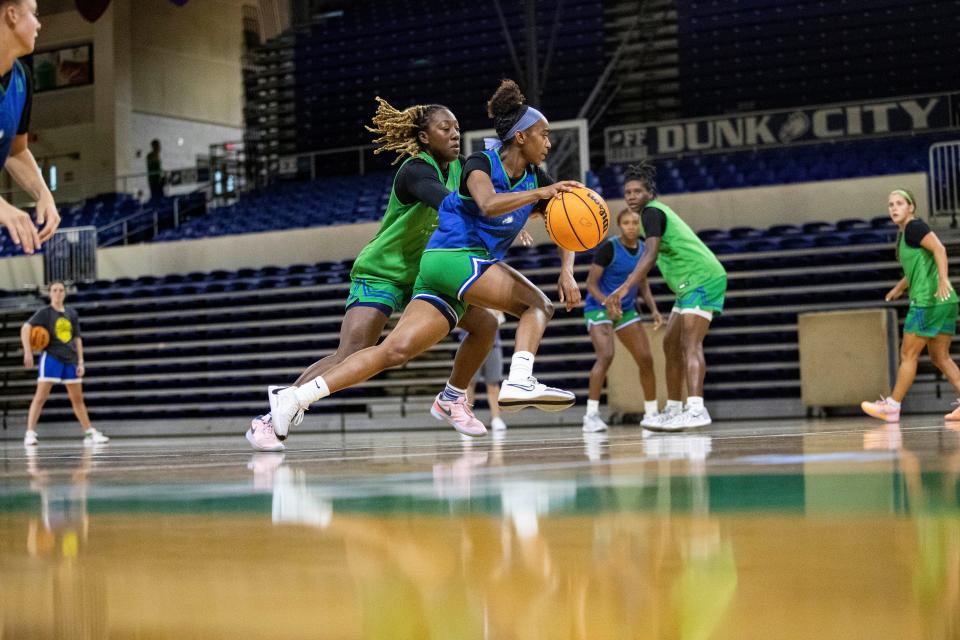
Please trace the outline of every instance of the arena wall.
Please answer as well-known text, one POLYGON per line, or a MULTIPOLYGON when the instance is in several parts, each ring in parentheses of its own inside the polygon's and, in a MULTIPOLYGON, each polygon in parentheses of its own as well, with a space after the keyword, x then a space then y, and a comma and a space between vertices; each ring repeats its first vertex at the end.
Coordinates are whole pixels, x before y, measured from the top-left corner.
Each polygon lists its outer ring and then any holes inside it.
POLYGON ((243 45, 242 0, 208 0, 177 7, 166 0, 115 0, 95 24, 87 22, 74 10, 43 16, 38 50, 92 43, 94 51, 94 85, 40 93, 35 97, 31 130, 38 137, 31 146, 41 166, 53 163, 58 167, 58 197, 73 199, 124 188, 135 193, 140 184, 116 184, 115 176, 144 172, 150 139, 159 138, 163 144, 164 168, 171 169, 195 165, 198 155, 207 155, 211 143, 238 140, 241 136, 243 98, 241 68, 243 45))
MULTIPOLYGON (((362 247, 375 233, 378 223, 362 223, 174 242, 154 243, 102 249, 98 253, 98 276, 103 279, 279 265, 354 258, 362 247)), ((696 229, 739 226, 765 227, 783 223, 797 224, 816 220, 833 221, 845 218, 868 218, 885 214, 885 197, 893 187, 912 189, 917 196, 921 213, 927 211, 926 174, 918 173, 835 181, 671 195, 663 199, 696 229)), ((42 260, 38 256, 0 259, 0 289, 17 289, 23 286, 34 286, 42 281, 42 260)), ((543 224, 533 222, 528 227, 537 242, 548 242, 543 224)), ((620 199, 607 202, 614 215, 625 206, 620 199)))

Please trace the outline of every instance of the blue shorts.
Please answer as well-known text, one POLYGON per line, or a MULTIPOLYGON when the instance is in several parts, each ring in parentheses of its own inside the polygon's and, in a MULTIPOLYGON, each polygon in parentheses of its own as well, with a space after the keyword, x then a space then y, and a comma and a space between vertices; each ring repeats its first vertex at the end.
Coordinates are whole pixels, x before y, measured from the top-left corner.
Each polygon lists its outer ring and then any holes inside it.
POLYGON ((45 351, 41 353, 38 368, 38 381, 53 382, 57 383, 61 382, 65 384, 76 384, 82 382, 77 375, 77 364, 71 364, 63 363, 45 351))

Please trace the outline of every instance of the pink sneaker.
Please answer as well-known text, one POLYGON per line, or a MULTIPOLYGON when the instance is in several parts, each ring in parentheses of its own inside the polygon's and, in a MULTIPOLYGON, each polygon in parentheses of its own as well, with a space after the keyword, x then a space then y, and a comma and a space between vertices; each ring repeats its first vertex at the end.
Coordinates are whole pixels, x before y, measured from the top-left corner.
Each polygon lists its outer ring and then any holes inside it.
POLYGON ((283 451, 286 447, 277 439, 271 420, 264 420, 264 416, 252 419, 250 427, 244 436, 255 450, 264 451, 283 451))
POLYGON ((960 422, 960 399, 959 399, 953 403, 954 409, 949 413, 944 416, 946 422, 953 423, 960 422))
POLYGON ((456 401, 450 401, 442 400, 439 393, 431 409, 431 413, 435 418, 445 421, 456 429, 459 433, 473 437, 485 436, 487 432, 486 427, 474 415, 464 396, 456 401))
POLYGON ((900 407, 894 407, 889 404, 885 398, 881 398, 878 402, 861 402, 861 409, 869 416, 891 423, 899 422, 900 418, 900 407))

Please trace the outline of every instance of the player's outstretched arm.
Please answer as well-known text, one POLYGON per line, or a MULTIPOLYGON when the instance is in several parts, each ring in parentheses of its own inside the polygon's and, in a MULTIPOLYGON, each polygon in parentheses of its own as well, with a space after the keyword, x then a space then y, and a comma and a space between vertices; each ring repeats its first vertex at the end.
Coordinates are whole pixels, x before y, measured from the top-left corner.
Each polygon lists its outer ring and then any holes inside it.
POLYGON ((644 301, 651 314, 654 321, 654 330, 659 329, 664 323, 663 318, 658 309, 650 287, 648 278, 644 277, 641 282, 640 289, 644 301))
POLYGON ((564 304, 567 311, 580 304, 581 300, 581 293, 573 273, 575 257, 575 252, 558 247, 558 249, 561 259, 561 265, 558 283, 558 289, 559 301, 564 304))
POLYGON ((60 217, 53 196, 43 179, 38 165, 27 145, 27 134, 22 134, 17 136, 4 166, 19 186, 36 201, 36 222, 43 226, 39 234, 29 234, 24 239, 21 229, 17 229, 22 245, 27 253, 28 243, 35 241, 32 249, 39 248, 40 244, 49 239, 60 225, 60 217))
POLYGON ((646 239, 645 248, 643 255, 633 270, 624 283, 607 297, 615 297, 621 300, 632 287, 639 285, 656 263, 657 258, 661 241, 660 237, 650 237, 646 239))

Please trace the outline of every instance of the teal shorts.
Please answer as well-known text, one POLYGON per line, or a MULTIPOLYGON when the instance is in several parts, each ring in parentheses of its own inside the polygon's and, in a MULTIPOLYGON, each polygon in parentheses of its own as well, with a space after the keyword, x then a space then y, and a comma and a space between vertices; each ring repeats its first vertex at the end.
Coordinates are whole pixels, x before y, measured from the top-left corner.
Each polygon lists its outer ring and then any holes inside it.
POLYGON ((484 249, 459 249, 451 250, 436 249, 425 251, 421 259, 419 274, 413 288, 413 299, 421 299, 435 306, 447 319, 452 330, 463 316, 468 305, 463 300, 463 296, 469 288, 485 271, 488 267, 499 261, 484 249))
POLYGON ((904 332, 922 337, 933 338, 940 334, 955 335, 958 313, 958 303, 948 303, 924 307, 910 305, 905 321, 904 332))
POLYGON ((707 281, 703 284, 678 294, 673 308, 672 313, 701 315, 709 320, 722 313, 725 301, 725 294, 727 287, 727 276, 721 276, 707 281))
POLYGON ((588 331, 594 326, 605 324, 612 324, 615 332, 629 325, 637 322, 641 320, 639 312, 635 309, 624 310, 620 319, 616 321, 611 320, 608 315, 606 309, 597 309, 583 312, 588 331))
POLYGON ((351 286, 345 308, 349 309, 356 306, 371 307, 379 310, 389 317, 396 311, 402 310, 411 298, 413 288, 409 285, 403 285, 379 278, 362 276, 358 276, 351 279, 351 286))

